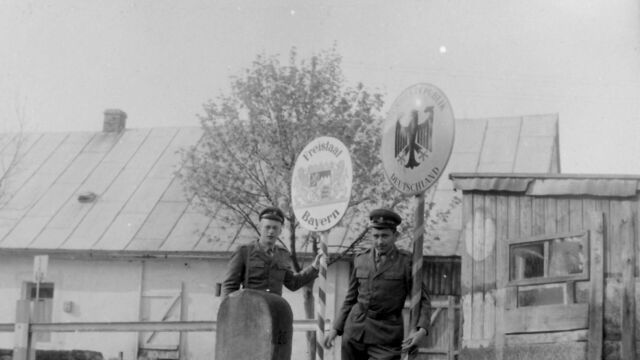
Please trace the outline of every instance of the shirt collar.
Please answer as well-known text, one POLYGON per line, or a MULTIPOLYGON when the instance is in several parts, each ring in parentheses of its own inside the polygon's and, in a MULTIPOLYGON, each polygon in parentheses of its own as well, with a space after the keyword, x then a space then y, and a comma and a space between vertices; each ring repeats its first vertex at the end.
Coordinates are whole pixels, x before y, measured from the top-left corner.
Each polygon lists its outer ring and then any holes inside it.
POLYGON ((269 247, 262 244, 258 238, 257 243, 258 248, 266 253, 270 250, 273 252, 275 252, 275 247, 276 249, 275 243, 273 247, 269 248, 269 247))
POLYGON ((379 252, 375 249, 374 250, 374 258, 376 258, 376 259, 380 256, 385 256, 386 258, 390 258, 397 248, 394 245, 390 250, 385 253, 384 254, 379 252))

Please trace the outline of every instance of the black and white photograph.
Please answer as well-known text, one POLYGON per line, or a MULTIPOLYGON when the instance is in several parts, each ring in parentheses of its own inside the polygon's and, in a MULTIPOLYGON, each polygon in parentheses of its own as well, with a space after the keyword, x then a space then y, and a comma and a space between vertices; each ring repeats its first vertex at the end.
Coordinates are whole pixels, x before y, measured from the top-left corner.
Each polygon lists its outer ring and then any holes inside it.
POLYGON ((640 358, 640 126, 640 2, 636 0, 116 0, 0 0, 0 360, 472 360, 493 359, 628 360, 640 358))

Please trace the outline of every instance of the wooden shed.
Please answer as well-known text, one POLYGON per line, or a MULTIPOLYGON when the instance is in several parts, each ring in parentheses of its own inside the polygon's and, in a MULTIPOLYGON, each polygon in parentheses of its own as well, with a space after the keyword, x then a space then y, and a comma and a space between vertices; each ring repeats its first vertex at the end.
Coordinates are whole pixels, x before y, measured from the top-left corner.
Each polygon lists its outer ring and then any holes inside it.
POLYGON ((543 174, 455 173, 450 175, 456 189, 463 191, 464 250, 462 256, 461 284, 463 311, 463 339, 461 359, 638 359, 636 329, 639 316, 636 310, 637 255, 640 176, 543 174))

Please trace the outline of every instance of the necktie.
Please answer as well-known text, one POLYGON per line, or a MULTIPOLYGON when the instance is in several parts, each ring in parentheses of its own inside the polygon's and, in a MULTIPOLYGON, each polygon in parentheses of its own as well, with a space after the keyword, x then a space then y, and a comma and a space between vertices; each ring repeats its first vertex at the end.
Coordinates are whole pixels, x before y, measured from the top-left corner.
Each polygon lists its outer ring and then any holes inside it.
POLYGON ((266 254, 270 257, 274 256, 273 255, 273 250, 272 248, 268 248, 266 251, 266 254))

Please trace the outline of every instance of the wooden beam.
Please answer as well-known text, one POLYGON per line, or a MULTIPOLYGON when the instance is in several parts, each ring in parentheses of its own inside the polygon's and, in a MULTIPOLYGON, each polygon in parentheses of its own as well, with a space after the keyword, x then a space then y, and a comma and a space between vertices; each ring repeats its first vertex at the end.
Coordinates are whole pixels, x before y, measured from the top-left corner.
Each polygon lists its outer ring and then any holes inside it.
MULTIPOLYGON (((506 246, 507 262, 507 273, 505 274, 507 282, 510 280, 510 260, 509 245, 516 239, 522 238, 520 230, 520 197, 514 196, 508 196, 508 209, 507 214, 508 218, 507 231, 507 242, 506 246)), ((504 307, 506 309, 513 309, 517 307, 517 288, 513 287, 505 288, 504 307)))
POLYGON ((554 233, 550 232, 542 235, 530 236, 525 236, 518 238, 510 238, 510 244, 522 244, 541 241, 541 240, 545 240, 559 238, 575 237, 580 236, 585 234, 585 231, 575 231, 571 232, 562 232, 554 233))
POLYGON ((438 316, 442 310, 442 308, 438 307, 440 308, 434 308, 436 309, 431 315, 430 319, 430 323, 432 326, 435 322, 438 316))
POLYGON ((603 317, 604 287, 604 240, 607 235, 605 231, 606 227, 606 220, 603 213, 594 213, 591 220, 592 228, 589 232, 590 248, 591 291, 589 313, 588 360, 601 360, 603 348, 603 317))
MULTIPOLYGON (((187 321, 187 304, 188 302, 187 295, 185 292, 185 282, 180 283, 181 288, 180 293, 181 291, 180 310, 180 318, 179 316, 180 321, 187 321)), ((187 339, 185 332, 180 332, 179 339, 179 359, 186 359, 188 356, 186 343, 187 339)))
POLYGON ((556 332, 541 333, 519 334, 511 334, 506 337, 506 344, 509 346, 527 344, 540 344, 549 343, 551 344, 563 342, 586 341, 588 336, 588 329, 581 329, 579 330, 556 332))
MULTIPOLYGON (((150 331, 169 332, 183 331, 194 332, 208 332, 217 330, 217 321, 147 321, 145 322, 76 322, 54 323, 32 323, 30 327, 32 332, 146 332, 150 331)), ((315 331, 317 324, 317 320, 313 319, 302 319, 298 320, 293 320, 293 331, 315 331)), ((326 320, 328 327, 331 321, 326 320)))
POLYGON ((495 245, 496 249, 496 305, 495 336, 496 360, 502 360, 504 357, 504 351, 505 335, 503 330, 505 305, 506 303, 505 295, 506 297, 505 287, 509 279, 509 255, 508 232, 508 212, 509 206, 508 197, 499 195, 496 201, 496 241, 495 245))
MULTIPOLYGON (((621 353, 623 359, 631 359, 636 358, 636 343, 635 338, 636 328, 636 309, 635 296, 636 292, 635 279, 636 248, 635 243, 638 232, 638 216, 636 211, 633 211, 631 216, 630 227, 626 227, 621 231, 622 261, 622 275, 623 291, 621 311, 622 344, 621 353)), ((630 207, 625 206, 624 208, 630 211, 630 207)), ((629 202, 625 201, 629 206, 629 202)))
MULTIPOLYGON (((182 292, 182 287, 179 292, 173 296, 169 303, 168 307, 165 308, 164 313, 160 321, 165 321, 169 318, 176 303, 178 303, 178 300, 181 300, 182 292)), ((149 344, 156 334, 158 332, 154 331, 147 336, 147 338, 144 343, 149 344)))
POLYGON ((474 193, 473 196, 473 250, 472 254, 473 258, 472 293, 472 312, 471 339, 486 339, 484 335, 484 325, 487 320, 485 317, 485 302, 484 296, 485 274, 484 270, 486 265, 484 261, 485 257, 485 237, 484 233, 485 225, 485 202, 486 196, 481 193, 474 193))
POLYGON ((589 274, 585 272, 586 273, 581 274, 561 276, 557 276, 545 278, 546 277, 533 278, 521 279, 512 281, 507 284, 507 287, 527 286, 532 285, 537 285, 557 283, 564 283, 568 281, 574 281, 589 280, 589 274))
POLYGON ((484 234, 482 235, 484 242, 483 265, 484 263, 484 280, 483 291, 484 297, 483 302, 484 306, 483 313, 483 339, 495 340, 496 324, 496 283, 497 279, 496 274, 496 216, 497 212, 496 210, 497 200, 495 195, 488 193, 485 197, 485 201, 483 209, 484 234))
POLYGON ((473 319, 472 297, 473 291, 472 287, 473 269, 473 195, 469 193, 464 193, 462 203, 463 235, 464 239, 462 256, 461 273, 461 298, 463 325, 462 334, 465 341, 472 340, 472 335, 471 327, 473 319))
POLYGON ((545 234, 545 203, 544 198, 540 197, 534 197, 532 200, 532 234, 534 235, 545 234))
POLYGON ((583 223, 583 198, 571 198, 569 201, 569 231, 580 231, 584 228, 583 223))
POLYGON ((455 358, 454 354, 455 348, 455 330, 457 326, 455 319, 455 311, 456 313, 455 304, 455 297, 450 295, 448 297, 447 322, 447 329, 448 334, 447 339, 448 339, 447 343, 448 347, 447 352, 447 360, 454 360, 455 358))
POLYGON ((574 281, 568 281, 565 283, 564 292, 565 292, 564 296, 565 300, 565 304, 572 304, 576 303, 575 292, 575 286, 576 282, 574 281))

